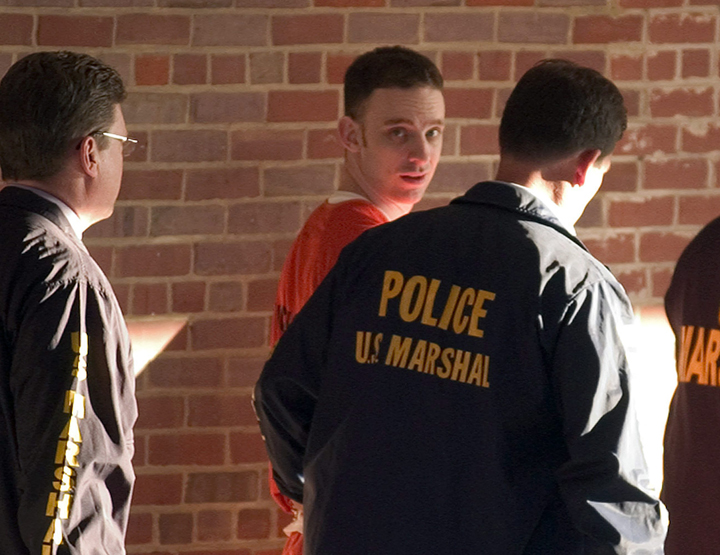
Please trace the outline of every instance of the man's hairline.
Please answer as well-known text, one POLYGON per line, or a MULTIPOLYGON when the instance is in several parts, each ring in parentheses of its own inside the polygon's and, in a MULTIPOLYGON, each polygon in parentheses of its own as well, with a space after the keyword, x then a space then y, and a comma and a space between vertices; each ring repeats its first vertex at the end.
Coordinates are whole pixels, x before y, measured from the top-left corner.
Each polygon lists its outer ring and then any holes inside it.
POLYGON ((343 116, 351 118, 354 121, 359 123, 364 114, 365 108, 370 99, 377 90, 405 90, 409 91, 415 89, 421 89, 426 88, 436 90, 442 94, 444 91, 444 86, 439 87, 431 83, 419 83, 408 87, 399 86, 377 87, 371 91, 371 93, 358 104, 356 117, 346 112, 343 116))

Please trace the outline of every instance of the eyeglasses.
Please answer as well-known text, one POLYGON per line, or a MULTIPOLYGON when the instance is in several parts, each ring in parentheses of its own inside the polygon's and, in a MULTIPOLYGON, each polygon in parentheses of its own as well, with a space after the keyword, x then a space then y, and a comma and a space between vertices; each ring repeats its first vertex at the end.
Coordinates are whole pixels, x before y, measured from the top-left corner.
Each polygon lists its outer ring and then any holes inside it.
POLYGON ((101 132, 99 131, 91 134, 96 135, 101 135, 110 138, 122 141, 123 155, 126 157, 130 155, 134 151, 137 144, 138 144, 138 140, 136 139, 108 132, 101 132))

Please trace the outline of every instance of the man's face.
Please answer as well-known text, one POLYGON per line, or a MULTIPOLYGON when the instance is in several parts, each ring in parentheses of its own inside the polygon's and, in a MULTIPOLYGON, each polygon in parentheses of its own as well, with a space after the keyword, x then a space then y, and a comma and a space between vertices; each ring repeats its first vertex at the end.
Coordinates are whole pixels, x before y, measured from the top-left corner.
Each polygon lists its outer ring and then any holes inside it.
POLYGON ((381 200, 395 204, 414 204, 421 199, 434 174, 442 149, 445 109, 442 91, 429 87, 416 87, 411 89, 387 88, 376 89, 364 103, 356 124, 359 130, 358 147, 356 154, 359 184, 373 201, 381 200))
MULTIPOLYGON (((105 149, 99 151, 100 169, 102 178, 100 186, 97 190, 97 206, 106 219, 111 215, 119 193, 123 171, 123 142, 112 138, 106 138, 107 145, 105 149)), ((116 104, 114 120, 107 131, 118 135, 127 136, 127 130, 121 108, 116 104)))

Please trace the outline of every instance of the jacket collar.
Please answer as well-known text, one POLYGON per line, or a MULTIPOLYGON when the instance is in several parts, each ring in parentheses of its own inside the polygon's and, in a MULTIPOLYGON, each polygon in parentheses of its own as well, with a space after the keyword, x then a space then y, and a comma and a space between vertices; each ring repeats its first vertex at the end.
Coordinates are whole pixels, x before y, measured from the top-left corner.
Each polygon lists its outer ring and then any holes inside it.
POLYGON ((72 237, 82 244, 70 223, 58 205, 41 197, 41 196, 27 189, 6 185, 0 192, 0 205, 12 206, 26 210, 37 214, 47 219, 56 225, 64 232, 72 237))
POLYGON ((525 219, 529 219, 550 227, 561 233, 586 250, 582 242, 572 233, 568 230, 549 207, 535 195, 522 187, 514 186, 508 183, 499 181, 487 181, 476 184, 462 196, 452 200, 453 204, 481 204, 493 206, 501 209, 515 212, 525 219))

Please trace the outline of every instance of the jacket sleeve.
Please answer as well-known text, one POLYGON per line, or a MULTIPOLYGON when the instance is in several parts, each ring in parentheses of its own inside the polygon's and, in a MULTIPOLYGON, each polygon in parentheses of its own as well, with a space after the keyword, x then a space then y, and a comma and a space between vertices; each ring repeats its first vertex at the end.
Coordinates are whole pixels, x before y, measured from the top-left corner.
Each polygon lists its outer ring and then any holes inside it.
POLYGON ((133 449, 132 429, 137 413, 134 395, 134 379, 129 341, 121 313, 112 294, 94 290, 84 282, 65 282, 33 290, 33 297, 24 301, 16 332, 10 384, 15 413, 15 432, 17 444, 17 461, 20 471, 18 523, 24 543, 32 555, 77 555, 91 553, 98 555, 116 555, 125 553, 124 538, 134 477, 131 464, 133 449))
POLYGON ((664 528, 660 518, 660 502, 649 494, 647 472, 630 391, 628 363, 620 331, 631 318, 631 309, 617 285, 601 282, 583 289, 574 296, 566 308, 560 327, 552 363, 554 386, 557 394, 569 459, 560 469, 558 476, 561 492, 577 527, 588 535, 606 545, 612 545, 618 554, 642 553, 661 554, 664 537, 664 528))
POLYGON ((341 264, 340 262, 327 276, 279 340, 264 368, 254 390, 254 405, 273 470, 273 476, 280 492, 296 502, 303 503, 303 462, 311 423, 321 383, 321 377, 325 364, 331 325, 334 296, 341 264))

